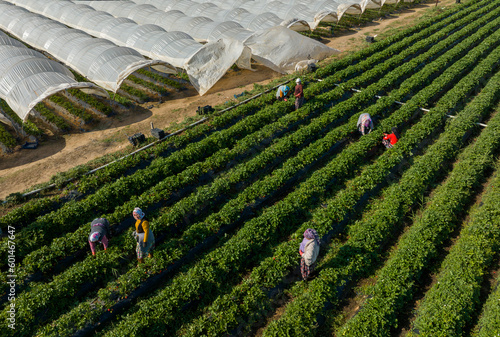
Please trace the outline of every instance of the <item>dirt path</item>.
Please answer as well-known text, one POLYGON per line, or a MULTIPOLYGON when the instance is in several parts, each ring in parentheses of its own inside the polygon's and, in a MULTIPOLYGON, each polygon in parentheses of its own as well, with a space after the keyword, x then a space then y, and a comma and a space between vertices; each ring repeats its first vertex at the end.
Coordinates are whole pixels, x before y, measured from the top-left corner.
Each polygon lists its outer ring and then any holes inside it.
MULTIPOLYGON (((150 122, 154 122, 154 127, 165 128, 173 123, 177 123, 183 121, 185 117, 194 116, 198 106, 210 105, 214 106, 228 101, 236 94, 253 89, 254 83, 264 85, 281 75, 262 66, 255 66, 256 71, 241 70, 228 72, 208 93, 200 97, 193 89, 180 92, 161 104, 148 104, 155 106, 150 109, 143 109, 139 111, 131 110, 100 122, 99 126, 90 132, 65 135, 59 138, 43 142, 36 150, 19 150, 7 156, 0 157, 0 200, 15 192, 22 192, 34 185, 48 181, 53 175, 89 161, 106 154, 112 153, 130 145, 126 137, 140 131, 149 136, 150 122)), ((394 28, 409 26, 424 11, 435 6, 435 2, 417 6, 372 22, 362 27, 346 31, 328 40, 327 45, 342 51, 357 50, 368 44, 364 40, 366 35, 382 34, 394 28)), ((451 0, 445 0, 440 2, 438 6, 443 7, 455 3, 451 0)))

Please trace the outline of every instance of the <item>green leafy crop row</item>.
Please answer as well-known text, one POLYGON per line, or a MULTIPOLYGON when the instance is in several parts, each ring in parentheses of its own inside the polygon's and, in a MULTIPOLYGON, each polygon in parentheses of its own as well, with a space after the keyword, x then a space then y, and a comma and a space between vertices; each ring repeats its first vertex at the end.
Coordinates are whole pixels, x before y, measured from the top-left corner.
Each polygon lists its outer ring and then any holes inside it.
MULTIPOLYGON (((490 181, 487 190, 481 199, 481 204, 471 212, 469 222, 461 232, 457 241, 443 262, 436 283, 426 294, 419 306, 412 330, 418 332, 418 336, 461 335, 466 325, 471 323, 473 317, 477 314, 480 301, 480 291, 484 277, 494 258, 499 246, 500 238, 500 173, 497 169, 495 178, 490 181)), ((475 157, 471 156, 470 160, 463 163, 472 166, 476 163, 482 165, 489 161, 482 158, 488 153, 486 152, 475 157)), ((494 138, 499 138, 498 134, 493 134, 491 141, 495 142, 494 138)), ((465 157, 465 152, 461 157, 465 157)))
MULTIPOLYGON (((461 144, 464 131, 453 130, 452 132, 446 132, 436 146, 431 147, 420 160, 413 165, 403 176, 398 185, 392 187, 385 193, 380 204, 373 205, 374 213, 366 216, 364 221, 357 224, 349 230, 350 239, 346 243, 339 256, 335 259, 337 265, 322 272, 319 278, 311 282, 309 290, 293 302, 279 320, 272 323, 265 334, 270 335, 277 335, 285 331, 293 331, 310 332, 313 328, 315 319, 308 321, 308 317, 301 318, 302 306, 306 304, 311 312, 311 317, 315 317, 323 308, 325 301, 334 301, 335 289, 360 272, 368 265, 373 262, 380 245, 386 241, 393 229, 394 225, 417 199, 426 187, 428 182, 440 168, 441 162, 456 151, 456 143, 461 144), (447 138, 454 136, 454 140, 447 138), (445 145, 447 149, 440 148, 445 145)), ((417 129, 408 131, 391 152, 387 151, 388 155, 398 157, 403 150, 412 142, 414 137, 424 137, 423 132, 429 133, 442 120, 449 110, 453 108, 477 86, 481 83, 481 77, 488 76, 495 64, 496 52, 485 62, 464 78, 447 94, 440 100, 437 106, 424 116, 425 123, 417 129)), ((425 89, 425 96, 420 92, 415 98, 431 97, 447 82, 456 80, 448 75, 462 68, 460 63, 473 64, 473 59, 463 60, 436 79, 431 86, 425 89)), ((333 221, 330 225, 342 219, 338 212, 343 212, 341 207, 329 207, 323 211, 325 222, 329 217, 333 221)), ((394 165, 386 165, 387 170, 394 165)), ((351 202, 348 197, 345 201, 351 202)), ((327 233, 324 229, 321 233, 327 233)), ((313 225, 318 227, 317 223, 313 225)))

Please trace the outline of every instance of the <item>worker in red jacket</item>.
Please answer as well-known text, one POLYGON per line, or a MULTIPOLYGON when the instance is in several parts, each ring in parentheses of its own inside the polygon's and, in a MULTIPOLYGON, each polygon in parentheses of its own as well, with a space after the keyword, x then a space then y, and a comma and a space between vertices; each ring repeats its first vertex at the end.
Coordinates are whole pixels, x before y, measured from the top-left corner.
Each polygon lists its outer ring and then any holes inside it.
POLYGON ((389 134, 388 133, 384 133, 384 136, 382 142, 386 148, 391 148, 396 144, 400 137, 399 133, 396 127, 392 127, 391 131, 393 132, 389 134))
POLYGON ((303 86, 300 78, 297 78, 296 80, 296 84, 294 93, 295 99, 296 97, 295 104, 295 109, 298 110, 304 103, 304 99, 303 86))

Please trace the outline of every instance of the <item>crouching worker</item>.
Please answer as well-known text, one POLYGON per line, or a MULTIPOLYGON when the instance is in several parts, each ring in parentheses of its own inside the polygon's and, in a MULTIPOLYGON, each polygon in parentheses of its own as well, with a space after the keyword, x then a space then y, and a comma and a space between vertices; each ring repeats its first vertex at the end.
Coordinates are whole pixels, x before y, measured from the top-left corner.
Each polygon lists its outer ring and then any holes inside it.
POLYGON ((91 250, 93 256, 96 252, 96 243, 98 242, 103 244, 104 250, 107 250, 108 244, 108 240, 110 233, 109 221, 104 218, 98 218, 93 220, 91 224, 91 228, 89 236, 89 243, 91 250))
POLYGON ((396 144, 400 137, 397 127, 392 127, 391 131, 393 132, 391 134, 385 133, 384 132, 384 136, 382 142, 386 148, 391 148, 396 144))
POLYGON ((141 209, 136 207, 133 211, 133 216, 136 221, 135 226, 135 230, 133 234, 137 241, 136 251, 137 255, 138 263, 144 263, 144 257, 148 256, 150 259, 152 256, 151 252, 153 248, 155 243, 155 239, 153 234, 149 226, 149 222, 145 218, 145 213, 141 209))
POLYGON ((276 99, 279 101, 288 101, 289 96, 290 94, 290 90, 289 86, 285 85, 283 85, 279 87, 276 93, 276 99))
POLYGON ((299 252, 301 256, 301 272, 303 280, 307 280, 312 272, 314 271, 316 264, 316 260, 319 254, 320 242, 319 237, 316 230, 308 228, 304 233, 304 238, 300 245, 299 252))

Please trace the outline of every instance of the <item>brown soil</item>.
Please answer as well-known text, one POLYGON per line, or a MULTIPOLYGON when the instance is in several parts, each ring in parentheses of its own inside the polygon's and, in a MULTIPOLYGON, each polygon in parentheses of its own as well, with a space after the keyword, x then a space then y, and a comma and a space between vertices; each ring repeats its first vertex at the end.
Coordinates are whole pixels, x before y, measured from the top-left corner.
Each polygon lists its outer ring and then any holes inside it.
MULTIPOLYGON (((129 145, 126 136, 139 132, 149 135, 150 122, 154 122, 154 127, 165 128, 174 123, 182 122, 185 117, 194 116, 198 106, 210 105, 214 106, 230 100, 234 95, 253 88, 254 83, 264 85, 281 75, 261 66, 255 66, 256 71, 241 70, 237 71, 230 71, 204 96, 198 96, 194 89, 183 91, 171 96, 167 101, 160 104, 143 104, 144 109, 132 109, 111 118, 102 121, 96 128, 89 132, 69 134, 43 142, 36 150, 19 150, 9 155, 0 157, 0 200, 12 193, 24 191, 34 185, 48 181, 54 174, 66 171, 73 167, 87 162, 103 155, 115 152, 129 145), (151 109, 144 108, 153 105, 151 109)), ((368 44, 364 41, 366 35, 382 34, 394 28, 408 26, 429 7, 433 7, 436 3, 432 2, 428 4, 421 4, 414 7, 372 22, 363 27, 347 30, 330 39, 326 40, 327 45, 342 51, 348 51, 357 50, 368 44)), ((454 0, 444 0, 439 3, 440 7, 449 6, 454 0)))

